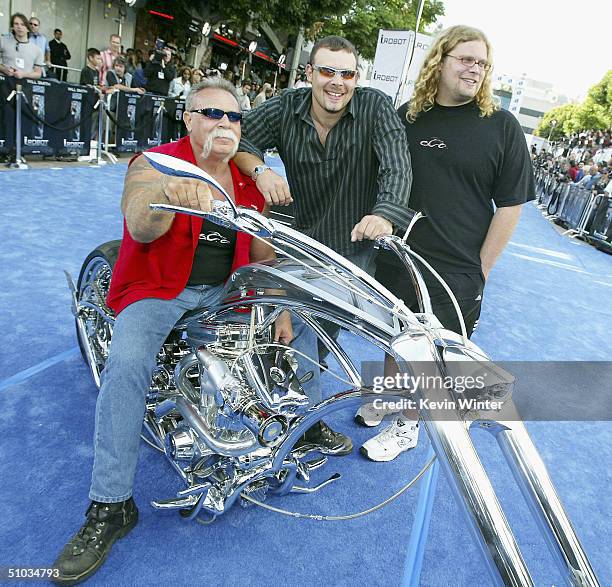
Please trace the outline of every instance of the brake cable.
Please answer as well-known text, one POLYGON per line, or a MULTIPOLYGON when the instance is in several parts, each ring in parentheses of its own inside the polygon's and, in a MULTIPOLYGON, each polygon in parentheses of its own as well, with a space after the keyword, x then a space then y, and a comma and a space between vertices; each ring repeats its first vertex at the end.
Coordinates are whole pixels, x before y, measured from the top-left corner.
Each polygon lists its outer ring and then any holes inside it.
POLYGON ((242 493, 241 494, 242 499, 255 505, 267 510, 284 515, 300 519, 307 519, 319 521, 346 521, 362 517, 383 508, 399 497, 416 483, 426 472, 433 464, 436 459, 435 454, 423 467, 411 481, 387 499, 372 507, 356 513, 344 515, 329 516, 318 514, 311 514, 291 511, 269 505, 262 502, 242 493))

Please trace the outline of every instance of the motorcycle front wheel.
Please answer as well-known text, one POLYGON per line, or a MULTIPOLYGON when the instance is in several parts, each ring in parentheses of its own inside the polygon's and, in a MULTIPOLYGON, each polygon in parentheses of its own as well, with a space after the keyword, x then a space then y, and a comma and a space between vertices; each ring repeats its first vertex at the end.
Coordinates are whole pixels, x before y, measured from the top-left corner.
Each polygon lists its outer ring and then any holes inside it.
POLYGON ((89 366, 96 385, 100 388, 100 376, 107 358, 112 335, 114 313, 106 304, 106 298, 109 290, 112 271, 118 256, 121 240, 113 240, 105 243, 97 247, 89 254, 83 263, 76 286, 77 301, 81 309, 75 319, 76 331, 80 350, 85 361, 89 366))

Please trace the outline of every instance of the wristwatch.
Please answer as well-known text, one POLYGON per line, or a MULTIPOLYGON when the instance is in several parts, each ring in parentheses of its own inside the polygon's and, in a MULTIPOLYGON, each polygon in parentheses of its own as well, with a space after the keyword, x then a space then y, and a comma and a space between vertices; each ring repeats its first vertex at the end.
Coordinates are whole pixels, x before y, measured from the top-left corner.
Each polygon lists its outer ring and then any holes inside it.
POLYGON ((266 165, 259 165, 254 168, 254 169, 251 175, 251 179, 255 182, 257 181, 258 176, 264 172, 264 171, 269 170, 272 168, 266 165))

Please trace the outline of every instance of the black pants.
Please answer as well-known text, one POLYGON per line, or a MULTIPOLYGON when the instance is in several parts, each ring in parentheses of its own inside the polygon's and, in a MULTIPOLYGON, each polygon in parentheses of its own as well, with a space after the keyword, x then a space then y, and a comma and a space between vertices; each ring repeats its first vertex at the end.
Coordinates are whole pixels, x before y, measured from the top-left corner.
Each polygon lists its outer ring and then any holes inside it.
MULTIPOLYGON (((454 273, 438 272, 451 289, 458 301, 464 320, 468 337, 471 337, 479 319, 485 281, 482 273, 454 273)), ((375 278, 408 306, 411 311, 418 312, 419 308, 413 284, 407 270, 395 264, 388 264, 378 260, 375 278)), ((446 329, 461 333, 460 322, 454 307, 448 295, 441 285, 427 270, 423 268, 422 273, 429 292, 434 313, 446 329)))

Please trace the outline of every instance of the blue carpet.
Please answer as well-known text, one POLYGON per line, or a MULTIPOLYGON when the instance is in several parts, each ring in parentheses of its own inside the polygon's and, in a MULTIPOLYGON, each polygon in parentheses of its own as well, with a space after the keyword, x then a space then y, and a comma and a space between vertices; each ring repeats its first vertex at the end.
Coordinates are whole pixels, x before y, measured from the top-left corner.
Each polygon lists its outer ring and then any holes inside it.
MULTIPOLYGON (((125 165, 86 169, 34 170, 0 173, 3 212, 0 225, 5 246, 0 249, 1 307, 0 421, 4 435, 0 450, 0 465, 3 475, 0 487, 4 523, 0 525, 0 566, 48 566, 82 520, 90 478, 95 390, 87 369, 73 350, 76 344, 69 297, 62 270, 67 268, 76 279, 82 260, 97 244, 121 236, 120 198, 125 165)), ((294 585, 400 585, 418 492, 412 490, 379 512, 354 521, 333 523, 297 520, 254 508, 234 508, 210 527, 183 521, 175 514, 159 514, 148 505, 152 499, 171 497, 180 486, 174 472, 158 453, 143 444, 134 492, 141 511, 141 521, 135 531, 115 546, 109 560, 89 585, 268 585, 282 581, 294 585)), ((517 231, 487 285, 483 314, 475 340, 497 360, 612 360, 608 329, 611 316, 612 258, 581 243, 560 236, 532 205, 527 205, 517 231)), ((527 424, 603 586, 612 584, 612 563, 604 546, 610 542, 612 507, 607 497, 611 484, 612 428, 608 422, 536 422, 527 424)), ((388 464, 369 463, 356 454, 332 461, 315 475, 317 482, 338 471, 343 478, 316 495, 293 495, 271 501, 273 505, 306 512, 339 514, 357 511, 378 503, 406 483, 423 464, 429 445, 424 438, 417 449, 388 464)), ((421 580, 427 586, 490 584, 487 571, 442 475, 438 484, 421 580)), ((492 438, 478 430, 473 436, 538 586, 561 583, 543 542, 492 438)), ((371 434, 354 426, 351 413, 340 413, 331 423, 352 435, 356 446, 371 434)), ((372 349, 346 339, 355 356, 372 359, 372 349)), ((329 393, 341 387, 329 382, 329 393)))

